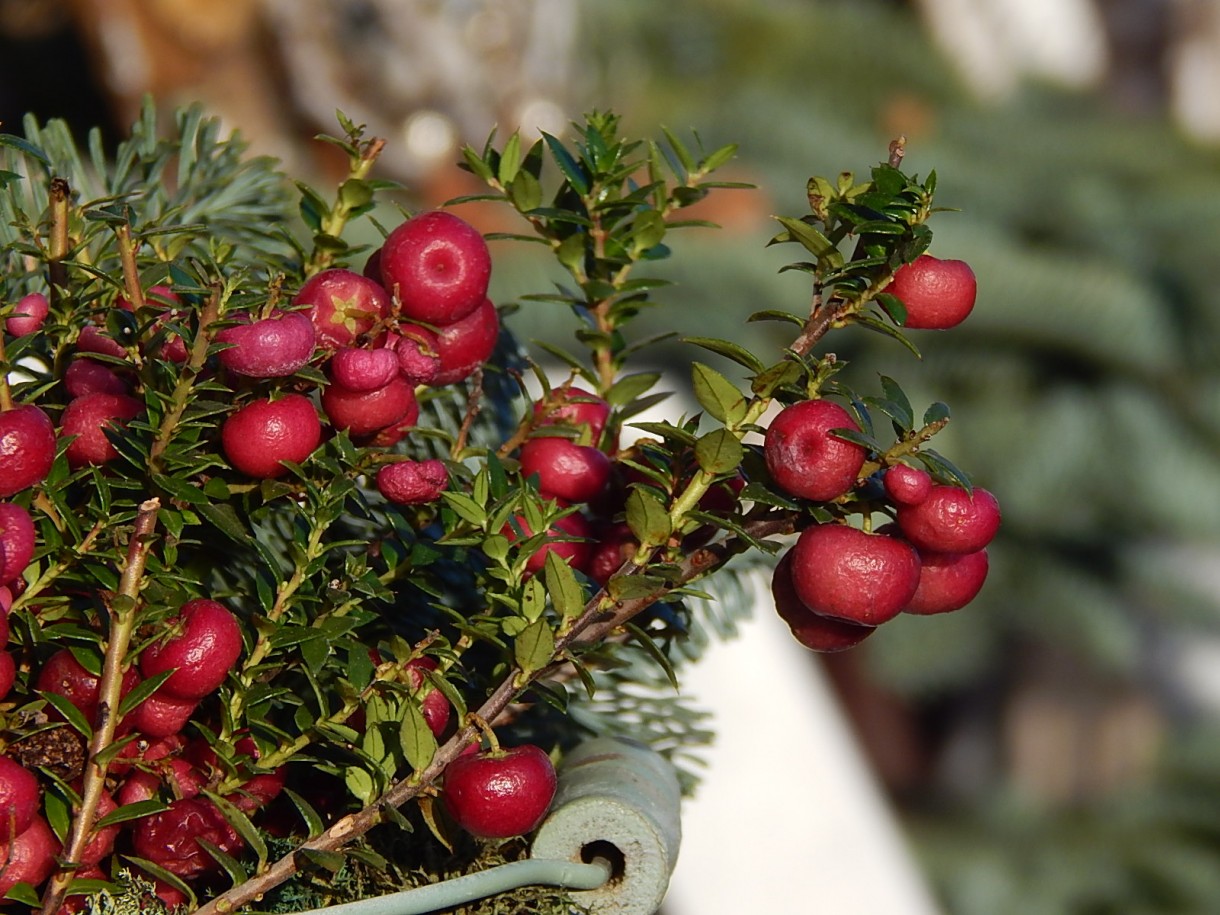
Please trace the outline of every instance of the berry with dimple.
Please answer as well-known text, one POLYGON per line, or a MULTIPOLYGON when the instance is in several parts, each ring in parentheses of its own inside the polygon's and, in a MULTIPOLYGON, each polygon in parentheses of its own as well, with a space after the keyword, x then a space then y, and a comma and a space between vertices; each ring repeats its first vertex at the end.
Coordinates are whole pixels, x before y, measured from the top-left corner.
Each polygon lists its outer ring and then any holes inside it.
POLYGON ((345 268, 331 268, 317 273, 306 281, 291 302, 295 305, 309 305, 308 313, 315 328, 317 346, 331 352, 342 346, 352 345, 360 335, 369 333, 379 323, 388 317, 392 308, 392 301, 386 289, 375 281, 345 268))
POLYGON ((386 499, 397 504, 422 504, 436 501, 448 486, 449 480, 447 468, 443 462, 436 458, 423 461, 401 461, 382 465, 376 476, 376 487, 386 499))
POLYGON ((511 748, 459 756, 445 768, 443 797, 446 808, 457 824, 471 834, 482 838, 505 838, 527 834, 541 822, 553 800, 557 783, 555 770, 548 755, 537 746, 526 744, 511 748))
POLYGON ((45 412, 33 405, 18 405, 0 412, 0 498, 6 498, 43 481, 50 471, 56 454, 56 434, 54 426, 45 412))
POLYGON ((440 360, 440 369, 434 378, 428 383, 432 386, 448 385, 465 379, 490 358, 495 349, 500 329, 499 315, 491 300, 486 299, 469 315, 453 323, 438 328, 435 348, 440 360))
POLYGON ((61 417, 61 433, 66 437, 74 437, 67 447, 66 456, 70 467, 74 469, 90 465, 97 466, 103 465, 117 458, 118 454, 107 433, 116 434, 131 420, 145 412, 144 402, 124 394, 92 393, 71 399, 61 417))
POLYGON ((983 549, 993 539, 999 528, 1001 517, 998 501, 988 490, 975 486, 971 493, 959 486, 938 484, 933 486, 927 498, 916 505, 900 505, 896 513, 896 520, 904 536, 919 549, 935 552, 970 553, 983 549))
POLYGON ((340 347, 333 355, 329 364, 329 372, 333 381, 344 389, 353 392, 367 392, 383 387, 399 375, 399 356, 392 348, 365 349, 354 347, 340 347))
POLYGON ((939 259, 929 254, 922 254, 914 261, 899 268, 886 291, 903 301, 907 314, 903 327, 914 329, 949 329, 963 322, 974 307, 977 289, 976 277, 971 268, 962 260, 939 259))
POLYGON ((918 586, 920 566, 917 550, 904 540, 881 533, 869 533, 846 525, 826 523, 813 525, 802 531, 791 551, 791 578, 796 593, 802 603, 815 613, 867 626, 876 626, 894 617, 909 603, 918 586))
POLYGON ((32 558, 36 537, 36 529, 32 518, 27 510, 15 503, 0 503, 0 586, 14 581, 23 573, 32 558))
POLYGON ((233 613, 217 601, 205 598, 195 598, 184 604, 176 617, 166 623, 176 633, 165 642, 153 642, 140 655, 140 671, 147 678, 167 671, 174 671, 160 688, 169 695, 182 699, 198 700, 217 689, 235 664, 242 650, 241 627, 233 613))
POLYGON ((5 319, 5 331, 15 337, 21 337, 36 332, 42 325, 49 312, 49 301, 44 293, 36 292, 25 295, 14 305, 13 309, 5 319))
POLYGON ((587 502, 603 492, 610 480, 612 469, 611 461, 603 452, 592 446, 578 444, 568 439, 551 436, 542 436, 528 440, 520 449, 521 475, 526 478, 537 476, 539 492, 545 496, 561 499, 570 503, 587 502))
POLYGON ((971 553, 942 553, 920 550, 921 568, 919 583, 915 593, 904 609, 908 613, 926 615, 949 612, 962 608, 973 600, 982 588, 989 570, 988 550, 982 549, 971 553))
POLYGON ((281 311, 254 321, 247 320, 220 330, 215 337, 216 342, 230 345, 219 353, 219 360, 226 369, 237 374, 257 378, 283 377, 291 375, 308 363, 313 354, 316 340, 316 331, 309 315, 302 311, 281 311))
POLYGON ((311 455, 321 440, 322 428, 313 403, 301 394, 291 393, 275 400, 263 398, 244 405, 224 421, 221 432, 222 447, 231 465, 245 475, 259 479, 278 477, 288 472, 282 461, 302 463, 311 455))
POLYGON ((350 390, 336 383, 329 384, 322 392, 321 406, 331 423, 336 429, 348 431, 353 437, 369 435, 397 424, 417 406, 413 388, 403 379, 395 374, 388 383, 376 389, 363 391, 350 390))
POLYGON ((40 808, 40 790, 37 778, 29 769, 7 756, 0 756, 0 842, 7 842, 11 837, 21 834, 32 823, 40 808))
POLYGON ((814 612, 802 602, 795 589, 792 579, 792 555, 790 551, 782 557, 773 571, 771 589, 773 600, 777 614, 787 625, 794 638, 805 647, 817 652, 826 653, 842 651, 853 647, 875 632, 874 627, 825 616, 814 612))
POLYGON ((479 307, 487 293, 491 269, 491 260, 487 245, 480 232, 462 219, 445 211, 429 211, 411 218, 391 231, 380 250, 380 268, 384 286, 397 297, 404 318, 436 325, 447 325, 466 317, 479 307))
POLYGON ((0 897, 19 883, 26 883, 35 887, 41 885, 51 874, 55 867, 55 860, 62 847, 46 820, 40 815, 35 815, 28 827, 7 843, 0 844, 0 862, 4 863, 0 871, 0 897))
POLYGON ((865 447, 833 435, 831 430, 846 429, 859 432, 859 426, 844 408, 830 401, 820 399, 799 402, 783 409, 771 422, 764 439, 764 457, 769 472, 777 485, 790 495, 817 501, 833 500, 853 488, 867 455, 865 447))

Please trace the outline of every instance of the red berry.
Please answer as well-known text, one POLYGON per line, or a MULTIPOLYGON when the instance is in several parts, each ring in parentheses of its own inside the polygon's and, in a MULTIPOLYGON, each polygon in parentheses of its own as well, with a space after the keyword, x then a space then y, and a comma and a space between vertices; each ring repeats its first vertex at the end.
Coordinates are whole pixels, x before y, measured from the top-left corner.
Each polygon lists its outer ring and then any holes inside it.
POLYGON ((77 357, 72 359, 64 373, 64 387, 71 398, 77 398, 88 394, 99 393, 121 395, 129 393, 130 386, 126 380, 109 366, 87 357, 77 357))
POLYGON ((199 700, 218 688, 235 664, 242 650, 241 628, 235 616, 219 602, 205 598, 196 598, 183 605, 177 617, 166 624, 177 632, 165 642, 155 642, 144 649, 140 657, 140 671, 147 678, 169 670, 174 671, 160 688, 166 694, 182 699, 199 700))
POLYGON ((926 499, 917 505, 900 505, 896 513, 896 520, 905 537, 919 549, 934 552, 971 553, 983 549, 993 538, 998 530, 1001 518, 998 502, 990 492, 979 487, 973 487, 973 495, 961 487, 939 484, 934 486, 926 499))
POLYGON ((495 348, 500 328, 499 315, 491 301, 486 299, 470 315, 455 322, 438 328, 435 347, 440 359, 440 370, 429 383, 432 387, 455 383, 465 379, 490 358, 495 348))
MULTIPOLYGON (((576 569, 584 571, 587 567, 591 552, 590 539, 592 535, 592 528, 582 514, 574 513, 562 517, 553 522, 547 532, 548 538, 529 558, 524 568, 529 572, 536 573, 542 570, 548 552, 555 552, 558 557, 576 569)), ((502 532, 511 541, 528 538, 533 534, 524 517, 517 514, 510 524, 505 526, 502 532), (520 535, 514 528, 514 523, 520 530, 520 535)))
POLYGON ((426 328, 412 324, 402 324, 390 339, 398 359, 400 375, 411 384, 430 384, 442 370, 442 364, 438 346, 437 334, 426 328))
POLYGON ((550 398, 536 402, 533 407, 535 423, 540 426, 561 424, 589 428, 591 443, 598 444, 611 411, 610 404, 599 396, 576 386, 552 390, 550 398))
POLYGON ((380 493, 388 500, 397 504, 421 504, 436 501, 449 484, 448 471, 443 462, 436 459, 422 461, 401 461, 383 465, 377 474, 376 485, 380 493))
POLYGON ((198 704, 198 700, 191 698, 181 698, 171 695, 161 688, 142 702, 124 719, 125 723, 147 737, 163 738, 178 734, 187 725, 198 704))
POLYGON ((928 254, 922 254, 913 262, 902 267, 895 273, 893 282, 884 290, 900 299, 906 308, 907 316, 903 326, 913 329, 948 329, 962 322, 970 313, 975 303, 977 288, 976 278, 970 267, 961 260, 942 260, 928 254))
POLYGON ((55 868, 55 860, 61 849, 61 844, 42 815, 36 815, 27 828, 10 841, 0 845, 0 861, 5 862, 0 872, 0 896, 4 895, 18 883, 27 883, 36 888, 47 879, 55 868))
MULTIPOLYGON (((96 717, 100 688, 100 677, 94 675, 83 667, 69 649, 65 648, 54 652, 43 665, 36 679, 36 688, 41 691, 53 693, 64 697, 83 714, 91 724, 96 717)), ((139 683, 140 676, 133 668, 124 672, 120 694, 124 695, 139 683)))
POLYGON ((378 322, 388 317, 392 308, 392 301, 385 288, 375 281, 345 268, 333 268, 319 272, 307 280, 293 300, 293 305, 310 305, 309 315, 316 331, 316 342, 319 347, 332 352, 340 346, 352 345, 359 336, 370 332, 378 322))
POLYGON ((0 756, 0 842, 7 842, 15 835, 19 835, 29 827, 40 809, 41 799, 39 784, 35 775, 22 765, 6 756, 0 756))
POLYGON ((14 337, 21 337, 36 332, 41 326, 49 312, 49 301, 43 293, 35 292, 26 295, 19 300, 5 320, 5 330, 14 337))
POLYGON ((604 586, 608 581, 635 552, 639 544, 629 526, 624 522, 615 522, 596 526, 593 535, 594 539, 586 567, 586 571, 590 578, 600 586, 604 586))
MULTIPOLYGON (((120 831, 120 824, 113 824, 95 831, 82 850, 79 862, 87 866, 98 864, 111 853, 120 831)), ((117 809, 118 805, 109 792, 102 790, 93 823, 117 809)), ((75 788, 79 791, 81 785, 77 784, 75 788)))
POLYGON ((989 561, 986 549, 970 553, 938 553, 920 550, 921 568, 919 583, 915 594, 904 609, 908 613, 926 615, 953 611, 962 608, 976 597, 983 585, 989 569, 989 561))
POLYGON ((4 699, 11 690, 16 678, 16 664, 11 653, 5 650, 0 650, 0 700, 4 699))
POLYGON ((329 364, 330 376, 336 384, 351 392, 366 392, 384 387, 399 375, 399 355, 390 348, 364 349, 353 347, 340 347, 333 355, 329 364))
POLYGON ((282 461, 302 463, 310 456, 321 440, 321 425, 313 403, 303 395, 292 393, 275 400, 265 398, 248 403, 226 419, 221 430, 222 446, 229 461, 235 469, 248 476, 260 479, 278 477, 288 472, 282 461))
POLYGON ((791 576, 795 591, 802 603, 815 613, 867 626, 876 626, 894 617, 908 604, 918 585, 920 566, 917 551, 903 540, 880 533, 868 533, 842 524, 819 524, 804 529, 791 551, 791 576))
POLYGON ((66 437, 74 437, 66 449, 68 464, 74 469, 91 465, 102 465, 117 458, 118 454, 107 435, 107 431, 114 432, 145 411, 144 402, 125 394, 91 393, 72 399, 61 416, 61 433, 66 437))
POLYGON ((93 353, 110 356, 119 359, 127 359, 128 353, 124 347, 103 331, 94 325, 85 325, 80 331, 77 341, 77 351, 84 353, 93 353))
POLYGON ((6 498, 43 481, 51 469, 56 453, 56 435, 54 426, 48 416, 38 407, 31 405, 19 405, 0 413, 0 498, 6 498))
POLYGON ((491 258, 485 241, 479 231, 460 218, 444 211, 431 211, 416 216, 399 225, 387 237, 380 252, 380 266, 384 286, 398 298, 403 316, 410 319, 436 325, 450 324, 467 316, 480 306, 486 296, 491 270, 491 258))
POLYGON ((895 503, 905 505, 915 505, 925 500, 931 491, 933 482, 931 476, 924 470, 904 464, 895 464, 886 470, 883 477, 883 484, 888 495, 895 503))
POLYGON ((845 409, 834 403, 821 399, 799 402, 783 409, 770 424, 764 439, 764 457, 769 471, 777 485, 790 495, 817 501, 833 500, 847 492, 854 486, 868 452, 863 446, 831 435, 832 429, 849 429, 859 432, 859 426, 845 409))
POLYGON ((448 811, 458 825, 473 835, 485 838, 506 838, 530 832, 542 821, 553 799, 557 783, 555 770, 548 755, 536 746, 527 744, 508 749, 459 756, 445 769, 443 799, 448 811))
POLYGON ((792 555, 790 551, 782 557, 774 569, 771 588, 776 612, 788 626, 794 638, 805 647, 818 652, 826 653, 846 650, 858 644, 874 632, 876 627, 862 625, 818 614, 809 609, 798 596, 792 581, 792 555))
MULTIPOLYGON (((445 729, 450 716, 450 703, 442 692, 434 687, 430 687, 423 695, 421 701, 421 712, 431 732, 439 738, 445 729)), ((423 657, 408 661, 405 667, 412 689, 418 689, 426 680, 425 670, 434 670, 438 664, 431 658, 423 657)))
POLYGON ((545 496, 561 499, 570 503, 587 502, 601 493, 610 481, 612 466, 609 458, 597 448, 576 443, 564 438, 547 436, 529 439, 519 450, 522 477, 538 476, 538 491, 545 496))
POLYGON ((0 586, 14 581, 23 573, 31 560, 35 546, 36 532, 33 520, 27 510, 13 503, 0 503, 0 586))
POLYGON ((258 378, 282 377, 291 375, 308 363, 313 354, 316 340, 316 331, 308 313, 301 311, 281 311, 256 321, 237 324, 223 329, 216 334, 216 342, 231 345, 219 353, 219 360, 226 369, 237 374, 258 378))
POLYGON ((231 854, 238 851, 242 844, 240 837, 211 801, 200 797, 172 800, 168 809, 134 821, 132 828, 132 844, 138 855, 181 877, 192 878, 218 869, 218 864, 199 843, 200 838, 231 854))
POLYGON ((403 379, 395 375, 389 382, 380 388, 364 391, 352 391, 334 382, 324 389, 321 398, 322 409, 336 429, 348 431, 351 436, 358 437, 375 433, 399 423, 411 411, 417 407, 413 388, 403 379))

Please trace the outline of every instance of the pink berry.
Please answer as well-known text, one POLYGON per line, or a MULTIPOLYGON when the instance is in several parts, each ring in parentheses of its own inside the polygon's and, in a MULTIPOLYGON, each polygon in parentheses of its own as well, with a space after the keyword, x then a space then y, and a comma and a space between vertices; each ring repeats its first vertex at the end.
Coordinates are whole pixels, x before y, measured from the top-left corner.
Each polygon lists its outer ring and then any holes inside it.
POLYGON ((383 465, 377 473, 376 485, 380 493, 389 501, 399 504, 421 504, 436 501, 449 484, 448 472, 443 462, 436 459, 421 461, 401 461, 383 465))
POLYGON ((13 308, 12 312, 5 318, 5 330, 14 337, 21 337, 36 332, 42 325, 49 312, 49 301, 43 293, 35 292, 23 296, 13 308))
POLYGON ((491 258, 485 241, 477 229, 458 217, 443 211, 432 211, 415 216, 393 230, 385 240, 380 253, 380 266, 385 287, 398 298, 404 318, 436 325, 447 325, 466 317, 479 307, 486 296, 491 270, 491 258))
POLYGON ((34 405, 19 405, 0 413, 0 498, 6 498, 42 482, 50 472, 56 453, 56 435, 54 426, 44 411, 34 405))

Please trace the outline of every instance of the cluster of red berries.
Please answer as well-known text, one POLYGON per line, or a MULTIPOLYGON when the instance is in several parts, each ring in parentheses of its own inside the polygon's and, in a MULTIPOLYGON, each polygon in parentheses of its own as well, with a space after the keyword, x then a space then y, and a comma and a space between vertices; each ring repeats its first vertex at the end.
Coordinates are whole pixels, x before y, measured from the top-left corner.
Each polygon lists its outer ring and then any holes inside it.
MULTIPOLYGON (((772 591, 777 612, 802 644, 817 651, 836 651, 853 647, 899 613, 934 614, 961 609, 979 593, 990 567, 986 548, 998 530, 1001 510, 990 491, 935 482, 926 470, 897 460, 879 473, 892 521, 873 532, 838 522, 815 523, 802 530, 793 548, 780 559, 773 573, 772 591)), ((813 399, 786 406, 769 425, 764 441, 764 458, 775 485, 793 497, 812 502, 835 502, 857 488, 869 452, 863 445, 835 434, 837 430, 860 433, 860 426, 845 408, 827 399, 813 399)), ((898 271, 888 290, 899 297, 907 311, 906 328, 947 329, 963 321, 975 303, 975 278, 965 263, 923 255, 898 271)), ((868 502, 867 521, 878 506, 868 502)))
MULTIPOLYGON (((213 340, 223 346, 200 368, 227 382, 239 404, 219 425, 219 447, 232 468, 247 477, 266 480, 286 473, 285 462, 304 462, 320 444, 327 429, 347 432, 359 445, 389 449, 418 421, 417 388, 452 384, 468 377, 491 356, 500 332, 499 315, 487 296, 491 263, 486 243, 478 231, 456 216, 438 210, 413 217, 392 231, 361 273, 335 267, 309 277, 286 306, 272 305, 255 314, 225 314, 213 340), (309 364, 325 369, 329 381, 320 392, 294 374, 309 364)), ((219 867, 199 839, 231 855, 244 843, 210 795, 222 784, 238 784, 224 799, 251 818, 280 794, 284 772, 258 768, 256 746, 248 736, 234 745, 241 775, 236 777, 232 759, 221 765, 205 741, 183 733, 201 702, 216 692, 243 652, 242 628, 234 614, 215 600, 189 600, 165 626, 169 636, 150 641, 124 673, 121 690, 125 696, 149 677, 165 677, 155 691, 123 716, 116 733, 125 746, 113 760, 97 817, 142 799, 167 798, 168 809, 96 831, 81 858, 77 877, 90 877, 124 834, 131 852, 186 880, 193 880, 219 867)), ((124 342, 99 322, 81 328, 61 381, 66 403, 59 415, 31 402, 0 409, 0 499, 7 500, 45 483, 61 446, 70 468, 103 467, 119 457, 111 436, 146 410, 138 388, 138 361, 156 357, 181 365, 192 359, 192 345, 178 332, 188 326, 181 298, 167 286, 152 286, 141 309, 119 295, 113 306, 147 322, 136 343, 124 342)), ((514 835, 533 827, 549 804, 554 782, 539 765, 537 748, 476 753, 473 747, 463 766, 479 761, 479 774, 450 773, 455 819, 480 835, 514 835), (492 822, 481 822, 475 800, 481 779, 494 769, 518 770, 525 757, 530 775, 482 804, 492 822)), ((0 895, 20 881, 36 886, 46 879, 63 849, 41 812, 40 780, 12 756, 0 756, 0 811, 6 812, 0 839, 0 895)), ((37 528, 29 510, 16 501, 0 501, 0 649, 8 642, 8 613, 37 547, 37 528)), ((71 706, 92 726, 98 713, 100 678, 63 647, 40 660, 29 676, 34 688, 71 706)), ((375 483, 385 498, 400 505, 435 501, 450 482, 443 461, 394 460, 381 464, 375 483)), ((37 292, 22 299, 3 324, 10 338, 36 333, 50 313, 47 298, 37 292)), ((440 690, 422 689, 422 714, 438 738, 448 725, 451 707, 440 690)), ((432 659, 417 658, 402 667, 403 680, 419 690, 432 659)), ((16 664, 9 651, 0 651, 0 700, 14 684, 16 664)), ((176 888, 162 884, 158 891, 170 905, 182 901, 176 888)), ((52 700, 48 713, 62 721, 65 711, 52 700)))

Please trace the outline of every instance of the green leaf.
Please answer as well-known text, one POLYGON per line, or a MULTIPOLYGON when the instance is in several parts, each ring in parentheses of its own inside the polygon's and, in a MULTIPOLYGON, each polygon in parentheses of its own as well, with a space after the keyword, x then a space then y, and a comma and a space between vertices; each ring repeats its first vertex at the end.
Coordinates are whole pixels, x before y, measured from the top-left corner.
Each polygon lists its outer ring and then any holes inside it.
POLYGON ((356 766, 348 766, 344 774, 346 788, 365 805, 369 804, 375 797, 375 782, 370 773, 356 766))
POLYGON ((626 521, 632 532, 641 545, 659 545, 665 542, 671 534, 671 524, 668 511, 662 502, 646 488, 637 486, 632 489, 626 500, 626 521))
POLYGON ((631 634, 636 641, 655 662, 661 667, 672 687, 676 692, 679 688, 676 673, 670 660, 651 636, 635 623, 630 621, 624 624, 624 628, 631 634))
POLYGON ((238 544, 246 545, 252 539, 235 508, 231 503, 223 502, 213 502, 197 506, 198 512, 217 529, 238 544))
POLYGON ((668 587, 667 583, 662 579, 644 574, 623 574, 612 576, 607 583, 607 592, 614 601, 642 599, 648 599, 664 593, 668 587))
POLYGON ((757 375, 752 384, 751 391, 761 397, 770 397, 778 388, 798 382, 802 376, 802 368, 797 362, 790 360, 784 360, 773 365, 757 375))
POLYGON ((584 611, 585 595, 570 565, 564 561, 553 551, 547 551, 544 563, 544 577, 547 591, 550 596, 553 608, 564 618, 577 618, 584 611))
POLYGON ((635 218, 630 235, 631 247, 637 256, 645 250, 652 248, 661 242, 667 230, 664 218, 660 212, 651 209, 640 212, 635 218))
MULTIPOLYGON (((542 582, 535 578, 530 578, 524 585, 521 603, 521 612, 525 619, 532 623, 540 618, 545 608, 546 596, 546 590, 542 582)), ((547 551, 547 558, 555 558, 555 551, 547 551)))
POLYGON ((779 215, 776 219, 786 228, 787 232, 776 238, 781 241, 797 241, 818 259, 819 264, 837 268, 843 264, 844 258, 833 242, 811 225, 801 219, 779 215))
POLYGON ((717 476, 730 473, 739 467, 745 454, 740 442, 728 429, 716 429, 706 434, 699 439, 695 447, 696 459, 701 469, 708 473, 717 476))
POLYGON ((345 855, 340 852, 303 848, 296 853, 309 862, 333 874, 337 874, 344 864, 345 855))
POLYGON ((649 372, 642 372, 620 376, 607 392, 605 399, 613 405, 622 406, 632 402, 652 388, 661 377, 661 373, 649 372))
POLYGON ((580 165, 565 148, 560 140, 548 133, 542 131, 542 136, 548 147, 554 160, 569 183, 579 196, 583 197, 587 195, 589 191, 588 181, 580 165))
POLYGON ((531 673, 541 669, 551 662, 555 649, 554 636, 546 619, 542 617, 531 624, 514 639, 514 659, 518 667, 525 673, 531 673))
POLYGON ((805 320, 797 315, 786 311, 773 310, 762 310, 751 314, 747 319, 749 323, 768 321, 777 321, 789 323, 802 328, 805 324, 805 320))
POLYGON ((747 407, 747 400, 734 384, 714 369, 704 364, 696 362, 692 366, 692 381, 694 394, 702 407, 718 421, 732 425, 738 423, 744 418, 747 407))
POLYGON ((763 371, 765 367, 761 360, 744 347, 731 341, 707 337, 682 337, 680 342, 696 345, 729 359, 743 366, 756 374, 763 371))
POLYGON ((259 831, 253 824, 244 812, 226 798, 208 791, 204 791, 205 795, 214 803, 224 816, 227 821, 257 856, 260 868, 265 865, 268 857, 268 849, 259 831))
POLYGON ((929 472, 939 481, 960 486, 968 492, 974 491, 968 475, 954 464, 938 452, 931 449, 921 449, 913 455, 923 463, 929 472))
POLYGON ((950 409, 947 404, 940 402, 935 402, 928 407, 923 416, 923 425, 930 425, 947 421, 950 419, 950 409))
POLYGON ((881 375, 880 379, 886 399, 901 413, 902 418, 890 414, 898 423, 907 429, 913 428, 914 416, 913 408, 907 396, 899 384, 889 376, 881 375))
POLYGON ((321 834, 326 827, 322 818, 308 801, 290 788, 284 787, 283 792, 292 802, 301 816, 307 828, 308 837, 313 838, 321 834))
POLYGON ((513 182, 517 175, 521 164, 521 140, 519 132, 514 131, 507 141, 500 155, 500 161, 498 167, 497 176, 500 184, 507 187, 513 182))
POLYGON ((366 206, 373 201, 373 191, 367 181, 350 177, 339 186, 339 197, 343 204, 350 210, 355 210, 366 206))
POLYGON ((435 736, 430 729, 417 702, 412 701, 407 704, 402 722, 399 729, 399 740, 404 755, 414 771, 419 772, 426 768, 431 762, 437 749, 437 744, 435 736))
POLYGON ((445 491, 442 495, 451 508, 464 520, 480 528, 485 522, 487 517, 486 510, 470 496, 462 492, 445 491))
POLYGON ((528 172, 523 171, 518 173, 508 187, 509 197, 514 207, 521 213, 525 214, 537 209, 542 204, 542 188, 538 179, 528 172))

